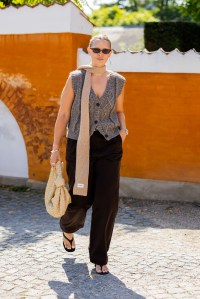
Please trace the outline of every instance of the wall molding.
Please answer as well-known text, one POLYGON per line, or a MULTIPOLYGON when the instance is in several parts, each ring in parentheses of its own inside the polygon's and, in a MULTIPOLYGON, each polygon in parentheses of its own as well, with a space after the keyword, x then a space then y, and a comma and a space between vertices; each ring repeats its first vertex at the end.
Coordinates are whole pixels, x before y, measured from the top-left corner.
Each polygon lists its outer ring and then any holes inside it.
MULTIPOLYGON (((170 52, 166 52, 161 48, 156 51, 150 52, 145 49, 142 51, 132 52, 128 50, 121 52, 114 52, 108 61, 107 66, 110 70, 121 72, 147 72, 170 73, 200 73, 200 53, 193 49, 186 52, 182 52, 176 49, 170 52)), ((77 62, 78 66, 90 63, 90 56, 86 53, 84 49, 78 49, 78 60, 77 62)))

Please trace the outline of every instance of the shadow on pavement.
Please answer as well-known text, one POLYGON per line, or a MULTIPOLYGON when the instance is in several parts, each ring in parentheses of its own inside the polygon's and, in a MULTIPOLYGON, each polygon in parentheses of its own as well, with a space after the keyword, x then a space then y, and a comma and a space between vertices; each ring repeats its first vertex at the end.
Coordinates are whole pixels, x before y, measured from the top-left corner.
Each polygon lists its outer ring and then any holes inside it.
POLYGON ((108 299, 112 298, 121 299, 121 298, 126 299, 144 299, 146 298, 134 292, 130 289, 126 287, 126 285, 115 276, 111 274, 105 275, 97 275, 93 269, 90 276, 90 274, 86 263, 75 263, 75 258, 69 259, 65 257, 65 262, 63 265, 64 270, 66 274, 68 282, 64 283, 59 281, 49 281, 49 285, 57 294, 57 299, 63 299, 70 298, 70 295, 77 299, 86 299, 101 298, 108 299))
MULTIPOLYGON (((59 219, 56 219, 47 214, 44 203, 44 193, 41 191, 16 192, 5 190, 0 190, 0 231, 2 238, 1 246, 3 250, 11 246, 20 246, 22 245, 36 242, 51 235, 55 232, 61 232, 59 224, 59 219)), ((153 201, 129 199, 121 199, 119 209, 116 221, 116 225, 120 224, 126 232, 138 232, 143 231, 148 228, 155 228, 164 229, 168 228, 177 229, 187 229, 196 230, 200 229, 200 207, 190 203, 153 201)), ((77 232, 77 234, 86 236, 89 234, 90 224, 91 210, 89 210, 86 220, 85 227, 77 232)))

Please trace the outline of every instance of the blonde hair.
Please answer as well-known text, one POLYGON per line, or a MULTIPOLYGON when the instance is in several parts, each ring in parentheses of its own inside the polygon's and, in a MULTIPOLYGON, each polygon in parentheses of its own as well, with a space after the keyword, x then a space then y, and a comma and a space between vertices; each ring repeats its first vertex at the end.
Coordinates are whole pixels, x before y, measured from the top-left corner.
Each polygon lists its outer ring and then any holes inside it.
POLYGON ((110 45, 110 49, 111 47, 111 42, 109 38, 108 39, 107 35, 101 34, 99 35, 94 36, 90 39, 89 43, 89 47, 91 47, 93 42, 97 40, 103 40, 107 41, 110 45))

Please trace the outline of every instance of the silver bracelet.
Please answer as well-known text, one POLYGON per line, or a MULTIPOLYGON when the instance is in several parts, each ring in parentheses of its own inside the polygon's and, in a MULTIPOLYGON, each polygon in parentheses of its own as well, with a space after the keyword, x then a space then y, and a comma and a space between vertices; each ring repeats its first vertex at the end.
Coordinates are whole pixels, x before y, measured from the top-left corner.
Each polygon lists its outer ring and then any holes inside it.
POLYGON ((128 129, 126 128, 120 128, 120 130, 123 130, 126 134, 127 136, 128 134, 128 129))
POLYGON ((53 153, 59 151, 59 149, 54 149, 49 152, 53 153))

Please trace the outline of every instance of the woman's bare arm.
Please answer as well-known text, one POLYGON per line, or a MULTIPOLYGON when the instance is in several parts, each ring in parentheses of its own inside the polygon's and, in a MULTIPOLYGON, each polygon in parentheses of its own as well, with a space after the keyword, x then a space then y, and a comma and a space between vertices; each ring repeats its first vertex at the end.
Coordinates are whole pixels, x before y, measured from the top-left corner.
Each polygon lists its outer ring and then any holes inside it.
POLYGON ((69 77, 65 85, 61 94, 61 97, 60 106, 55 124, 54 131, 54 133, 53 150, 57 150, 59 151, 52 152, 50 158, 50 162, 51 166, 55 166, 56 162, 62 160, 60 154, 59 149, 61 145, 62 141, 62 137, 66 134, 66 127, 69 121, 70 117, 71 107, 73 102, 74 96, 74 90, 73 92, 71 77, 69 77))
POLYGON ((54 136, 53 149, 59 149, 61 145, 62 141, 62 137, 64 136, 66 131, 66 127, 68 123, 70 118, 70 114, 71 108, 73 102, 74 96, 74 91, 73 91, 71 78, 70 76, 67 80, 65 85, 61 94, 61 97, 60 106, 55 124, 54 131, 54 136))
MULTIPOLYGON (((116 103, 116 110, 121 129, 125 129, 126 128, 126 124, 123 103, 124 105, 124 86, 122 90, 122 91, 118 97, 116 103)), ((121 136, 123 141, 124 141, 126 136, 126 132, 124 130, 120 130, 120 134, 121 136)))

